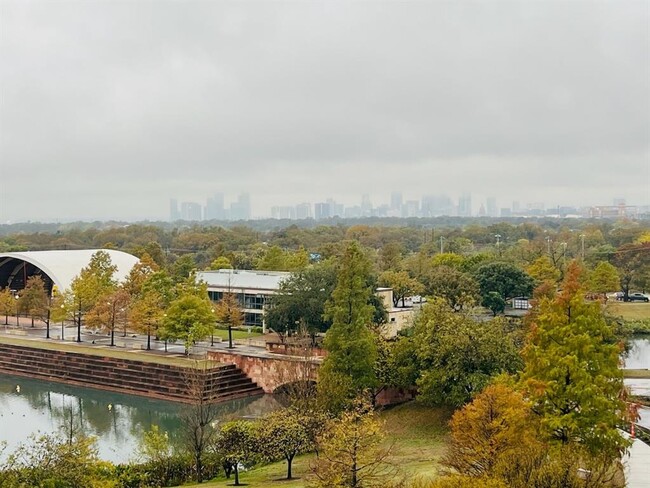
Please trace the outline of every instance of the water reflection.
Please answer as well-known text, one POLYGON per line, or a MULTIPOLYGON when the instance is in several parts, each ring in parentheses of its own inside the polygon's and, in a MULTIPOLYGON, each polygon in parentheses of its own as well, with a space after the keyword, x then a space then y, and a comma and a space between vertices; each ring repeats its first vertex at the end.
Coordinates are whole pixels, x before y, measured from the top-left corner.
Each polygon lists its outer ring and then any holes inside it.
MULTIPOLYGON (((180 425, 178 415, 184 405, 135 396, 77 387, 6 375, 1 375, 0 380, 0 441, 6 441, 8 445, 7 453, 11 451, 32 433, 56 432, 72 415, 75 424, 81 427, 85 433, 97 437, 100 457, 115 462, 123 462, 137 458, 137 446, 142 432, 155 424, 168 433, 173 441, 177 439, 180 425)), ((218 405, 218 419, 223 420, 239 417, 257 417, 278 407, 276 401, 268 395, 236 400, 218 405)))
POLYGON ((630 340, 630 349, 625 359, 625 368, 630 369, 650 369, 650 337, 644 336, 639 337, 637 336, 630 340))

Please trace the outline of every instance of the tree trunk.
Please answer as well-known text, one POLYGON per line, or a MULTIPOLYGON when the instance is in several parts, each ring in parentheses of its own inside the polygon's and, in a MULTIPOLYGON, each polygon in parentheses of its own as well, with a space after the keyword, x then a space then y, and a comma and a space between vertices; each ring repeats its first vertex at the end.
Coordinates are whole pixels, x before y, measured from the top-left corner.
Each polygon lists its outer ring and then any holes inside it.
POLYGON ((196 479, 197 483, 202 483, 202 463, 201 456, 197 454, 196 457, 196 468, 197 472, 196 475, 196 479))
POLYGON ((149 330, 148 329, 147 336, 147 350, 150 350, 151 348, 150 343, 151 335, 149 330))
POLYGON ((239 480, 238 463, 237 461, 234 466, 235 481, 234 486, 240 486, 239 480))
POLYGON ((114 346, 115 346, 114 339, 114 335, 115 331, 114 326, 111 330, 111 344, 109 345, 114 346))
POLYGON ((292 461, 294 456, 293 455, 286 458, 287 460, 287 478, 288 480, 292 479, 292 461))

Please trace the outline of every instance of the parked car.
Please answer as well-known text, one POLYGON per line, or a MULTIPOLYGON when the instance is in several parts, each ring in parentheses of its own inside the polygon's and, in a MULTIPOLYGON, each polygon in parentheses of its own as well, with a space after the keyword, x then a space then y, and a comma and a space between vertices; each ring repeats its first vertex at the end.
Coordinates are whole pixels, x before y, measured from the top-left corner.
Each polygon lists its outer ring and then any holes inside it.
POLYGON ((642 293, 636 292, 634 293, 630 293, 628 297, 628 301, 632 302, 633 301, 637 301, 650 302, 650 297, 642 293))

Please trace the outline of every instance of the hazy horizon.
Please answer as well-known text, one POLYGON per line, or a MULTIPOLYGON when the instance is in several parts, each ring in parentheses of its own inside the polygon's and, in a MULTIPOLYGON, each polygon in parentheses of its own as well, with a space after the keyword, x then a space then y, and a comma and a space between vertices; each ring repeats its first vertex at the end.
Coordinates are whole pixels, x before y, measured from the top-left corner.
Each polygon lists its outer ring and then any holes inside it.
POLYGON ((349 205, 359 204, 362 194, 369 194, 374 205, 389 202, 391 191, 401 191, 407 201, 429 194, 446 194, 456 200, 461 193, 472 193, 474 210, 488 197, 497 197, 499 207, 511 206, 513 200, 567 206, 608 205, 621 196, 631 205, 650 205, 650 3, 643 1, 589 2, 165 2, 0 1, 0 222, 94 220, 168 220, 170 198, 200 203, 220 191, 229 203, 245 190, 251 194, 254 217, 270 213, 270 207, 334 199, 349 205))

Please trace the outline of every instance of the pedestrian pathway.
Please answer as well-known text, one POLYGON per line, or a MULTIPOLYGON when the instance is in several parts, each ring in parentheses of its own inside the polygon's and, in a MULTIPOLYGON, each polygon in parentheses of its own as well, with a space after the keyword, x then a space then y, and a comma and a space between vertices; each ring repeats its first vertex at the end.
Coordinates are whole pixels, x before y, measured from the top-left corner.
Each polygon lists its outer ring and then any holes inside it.
POLYGON ((638 439, 634 439, 633 443, 623 460, 627 488, 650 488, 650 447, 646 444, 638 439))

